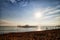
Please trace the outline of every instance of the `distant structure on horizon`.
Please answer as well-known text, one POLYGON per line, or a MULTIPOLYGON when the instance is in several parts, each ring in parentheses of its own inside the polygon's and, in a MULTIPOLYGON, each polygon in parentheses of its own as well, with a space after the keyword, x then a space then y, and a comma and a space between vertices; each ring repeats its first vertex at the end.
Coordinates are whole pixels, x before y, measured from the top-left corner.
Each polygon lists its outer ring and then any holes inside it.
POLYGON ((36 26, 24 25, 25 26, 18 25, 17 27, 29 28, 32 27, 33 28, 34 27, 38 27, 36 26))

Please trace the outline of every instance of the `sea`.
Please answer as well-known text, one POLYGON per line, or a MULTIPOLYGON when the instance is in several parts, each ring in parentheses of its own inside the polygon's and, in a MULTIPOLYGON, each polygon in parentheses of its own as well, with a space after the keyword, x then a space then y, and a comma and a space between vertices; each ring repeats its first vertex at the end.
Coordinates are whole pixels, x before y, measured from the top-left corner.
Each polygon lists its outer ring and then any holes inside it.
POLYGON ((1 26, 0 29, 0 34, 8 33, 15 32, 27 32, 36 31, 40 31, 51 30, 56 29, 60 29, 60 27, 51 26, 47 27, 49 26, 43 26, 31 27, 25 27, 27 28, 22 27, 12 26, 1 26))

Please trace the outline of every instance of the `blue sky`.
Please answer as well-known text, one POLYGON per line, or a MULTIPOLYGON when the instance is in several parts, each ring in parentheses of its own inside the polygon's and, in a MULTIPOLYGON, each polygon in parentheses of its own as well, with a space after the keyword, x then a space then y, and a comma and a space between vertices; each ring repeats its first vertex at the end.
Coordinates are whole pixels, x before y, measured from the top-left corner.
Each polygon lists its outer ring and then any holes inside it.
POLYGON ((24 24, 33 25, 60 25, 59 21, 60 23, 59 19, 60 21, 60 0, 0 0, 0 22, 1 20, 0 24, 3 25, 26 25, 24 24))

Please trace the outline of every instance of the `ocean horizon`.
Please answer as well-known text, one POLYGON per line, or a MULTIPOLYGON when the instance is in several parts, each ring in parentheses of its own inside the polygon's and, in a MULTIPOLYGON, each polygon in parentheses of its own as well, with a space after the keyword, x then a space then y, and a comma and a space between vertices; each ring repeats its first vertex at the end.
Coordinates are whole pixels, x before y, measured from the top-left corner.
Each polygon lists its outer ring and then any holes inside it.
POLYGON ((22 27, 12 26, 8 26, 10 27, 6 26, 5 27, 3 26, 1 27, 0 28, 0 34, 13 32, 27 32, 34 31, 38 31, 51 30, 56 29, 60 29, 60 27, 50 26, 51 27, 46 26, 42 26, 32 27, 25 27, 27 28, 22 27))

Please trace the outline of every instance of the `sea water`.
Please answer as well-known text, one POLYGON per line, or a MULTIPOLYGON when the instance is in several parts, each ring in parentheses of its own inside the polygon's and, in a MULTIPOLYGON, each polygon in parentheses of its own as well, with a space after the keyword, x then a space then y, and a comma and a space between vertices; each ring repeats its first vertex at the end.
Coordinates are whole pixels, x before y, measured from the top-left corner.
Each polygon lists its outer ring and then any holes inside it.
POLYGON ((27 32, 34 31, 38 31, 49 30, 56 29, 60 29, 60 27, 56 27, 52 26, 48 27, 42 27, 44 26, 40 27, 42 26, 32 27, 26 28, 14 26, 4 26, 6 27, 3 26, 1 27, 0 28, 0 34, 5 33, 16 32, 27 32))

